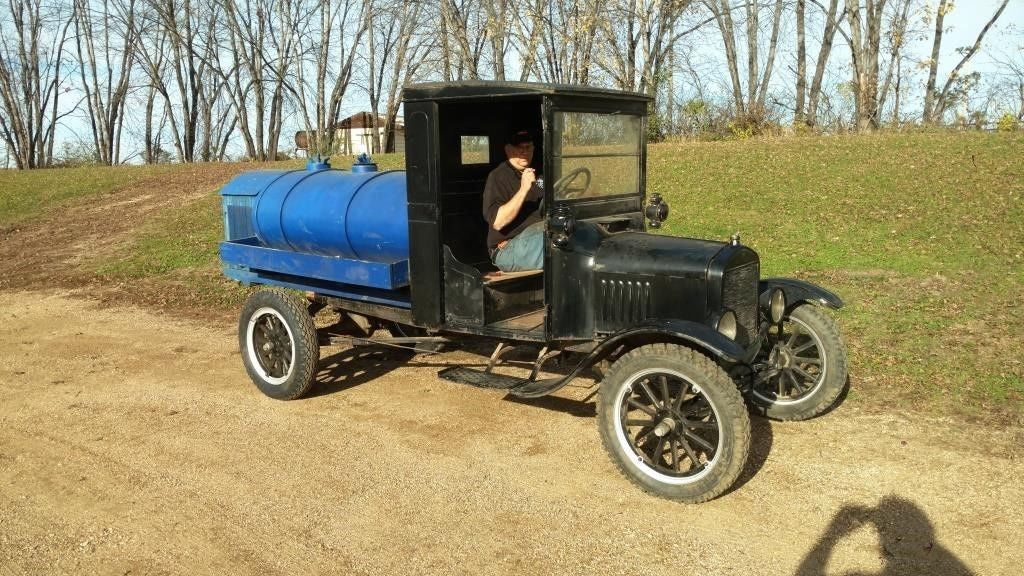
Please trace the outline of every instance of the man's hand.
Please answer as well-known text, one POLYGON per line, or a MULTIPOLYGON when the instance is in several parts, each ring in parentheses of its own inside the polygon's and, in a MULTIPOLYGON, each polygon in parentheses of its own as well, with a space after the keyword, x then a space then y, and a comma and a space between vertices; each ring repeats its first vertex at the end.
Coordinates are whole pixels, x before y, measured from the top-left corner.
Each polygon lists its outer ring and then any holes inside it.
POLYGON ((521 179, 520 192, 527 191, 527 193, 536 180, 536 176, 535 169, 531 168, 527 168, 523 171, 521 179))
POLYGON ((499 231, 515 220, 532 186, 536 180, 536 174, 534 168, 526 168, 523 172, 521 178, 520 188, 510 200, 498 208, 496 216, 492 225, 494 229, 499 231))

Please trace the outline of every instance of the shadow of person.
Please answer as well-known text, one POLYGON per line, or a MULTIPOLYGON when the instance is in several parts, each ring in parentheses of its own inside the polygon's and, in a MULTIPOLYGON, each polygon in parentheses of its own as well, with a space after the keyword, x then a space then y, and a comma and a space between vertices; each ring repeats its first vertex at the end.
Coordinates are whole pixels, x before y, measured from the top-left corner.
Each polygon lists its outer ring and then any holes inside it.
POLYGON ((833 555, 836 547, 841 541, 863 526, 869 525, 877 531, 881 545, 881 556, 884 566, 880 572, 844 572, 842 576, 858 576, 872 574, 879 576, 914 575, 941 576, 958 576, 975 574, 956 555, 935 541, 934 529, 927 515, 912 501, 896 496, 887 496, 875 507, 847 505, 839 510, 817 544, 805 557, 796 572, 796 576, 821 576, 834 573, 827 571, 829 562, 833 555))

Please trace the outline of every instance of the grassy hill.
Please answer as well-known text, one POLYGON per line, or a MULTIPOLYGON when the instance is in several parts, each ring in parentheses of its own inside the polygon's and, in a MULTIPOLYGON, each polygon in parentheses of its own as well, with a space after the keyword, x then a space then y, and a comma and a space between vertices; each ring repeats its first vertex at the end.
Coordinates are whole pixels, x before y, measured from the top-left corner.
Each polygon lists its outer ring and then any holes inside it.
POLYGON ((736 231, 761 254, 764 275, 794 276, 819 282, 842 295, 848 306, 838 313, 850 352, 853 387, 850 398, 881 408, 894 403, 906 407, 926 405, 959 417, 1010 413, 1019 418, 1024 397, 1024 370, 1020 342, 1024 331, 1024 141, 1020 134, 894 134, 654 146, 649 163, 649 190, 663 193, 673 205, 667 233, 724 239, 736 231))
MULTIPOLYGON (((916 133, 652 145, 649 154, 648 191, 663 193, 673 211, 663 232, 686 236, 725 239, 735 231, 761 254, 763 275, 795 276, 820 283, 841 294, 848 306, 837 313, 850 350, 852 389, 848 403, 864 409, 887 409, 892 406, 972 418, 1019 420, 1024 412, 1024 372, 1020 341, 1024 330, 1024 134, 916 133)), ((180 200, 165 203, 117 229, 118 239, 73 259, 74 265, 35 283, 15 276, 0 287, 17 288, 66 283, 99 287, 119 286, 118 296, 145 304, 233 313, 245 292, 219 276, 216 247, 222 235, 217 189, 233 175, 254 165, 228 165, 98 168, 0 173, 0 237, 5 242, 28 242, 18 230, 69 226, 86 206, 131 205, 138 199, 180 193, 180 200)), ((384 168, 402 168, 402 157, 377 157, 384 168)), ((112 210, 102 217, 118 219, 120 213, 112 210)))

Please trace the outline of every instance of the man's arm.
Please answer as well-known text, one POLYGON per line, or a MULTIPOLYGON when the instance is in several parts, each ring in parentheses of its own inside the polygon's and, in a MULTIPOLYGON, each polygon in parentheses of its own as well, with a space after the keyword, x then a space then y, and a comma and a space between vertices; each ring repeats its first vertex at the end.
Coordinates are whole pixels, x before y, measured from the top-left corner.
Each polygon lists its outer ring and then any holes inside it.
POLYGON ((536 179, 535 171, 531 168, 528 168, 523 171, 519 188, 515 194, 505 203, 501 205, 498 209, 492 225, 494 229, 499 231, 511 223, 517 216, 524 202, 528 196, 531 188, 536 179))

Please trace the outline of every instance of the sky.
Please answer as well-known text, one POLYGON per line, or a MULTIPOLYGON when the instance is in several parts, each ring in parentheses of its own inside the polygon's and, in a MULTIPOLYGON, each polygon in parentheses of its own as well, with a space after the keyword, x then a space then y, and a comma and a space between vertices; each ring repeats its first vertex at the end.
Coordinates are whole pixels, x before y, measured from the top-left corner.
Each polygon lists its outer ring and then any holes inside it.
MULTIPOLYGON (((972 60, 965 71, 977 71, 988 79, 1000 73, 998 59, 1014 59, 1024 65, 1024 0, 1010 0, 999 21, 986 37, 981 50, 972 60)), ((958 48, 972 45, 981 29, 994 12, 1001 0, 957 0, 953 12, 946 17, 947 32, 944 36, 938 76, 940 85, 959 60, 958 48)), ((696 46, 694 59, 703 63, 707 82, 717 97, 729 95, 728 81, 724 67, 716 63, 722 60, 721 39, 712 23, 683 42, 696 46)), ((771 90, 791 93, 792 75, 793 62, 792 46, 794 39, 793 23, 789 22, 782 33, 780 53, 771 90)), ((919 19, 910 25, 920 30, 920 34, 911 36, 906 53, 921 61, 930 55, 933 25, 924 25, 919 19)), ((58 137, 57 150, 65 142, 87 139, 89 132, 87 120, 82 113, 66 119, 58 137)), ((837 36, 830 65, 834 81, 845 81, 848 72, 840 67, 849 65, 849 50, 841 37, 837 36)), ((908 111, 920 110, 921 92, 928 71, 922 67, 913 67, 909 81, 917 86, 918 92, 909 94, 905 106, 908 111)), ((369 108, 365 93, 354 87, 342 112, 346 115, 369 108)), ((286 118, 281 145, 287 151, 292 147, 291 137, 295 130, 300 129, 298 118, 286 118)), ((241 150, 241 137, 236 133, 233 137, 232 154, 237 155, 241 150)), ((817 46, 808 46, 809 68, 817 51, 817 46)), ((126 134, 125 151, 140 148, 139 143, 129 142, 126 134)), ((682 88, 682 101, 689 97, 682 88)), ((930 0, 933 5, 938 1, 930 0)))
MULTIPOLYGON (((997 56, 1005 60, 1014 56, 1024 67, 1024 37, 1021 33, 1024 22, 1024 0, 1010 0, 998 21, 986 35, 980 50, 962 70, 961 75, 974 70, 982 74, 984 81, 995 77, 1002 69, 992 58, 997 56)), ((961 58, 956 49, 973 45, 979 32, 1000 4, 1000 0, 958 0, 944 21, 944 31, 936 80, 940 87, 961 58)), ((901 117, 912 113, 920 116, 927 77, 927 61, 930 57, 934 32, 934 22, 925 23, 919 14, 908 22, 909 33, 903 52, 904 87, 910 91, 903 98, 901 117)), ((712 100, 724 101, 731 97, 731 85, 727 76, 721 37, 717 27, 709 24, 685 41, 694 47, 690 60, 699 69, 706 96, 710 91, 712 100)), ((795 21, 791 19, 782 23, 779 48, 769 93, 790 104, 794 96, 795 56, 795 21)), ((851 74, 850 50, 844 38, 836 34, 825 78, 825 86, 849 81, 851 74)), ((809 75, 813 73, 818 46, 823 11, 808 3, 807 67, 809 75)), ((741 42, 745 42, 745 35, 737 38, 739 53, 741 79, 745 81, 745 55, 741 42)), ((696 90, 684 85, 679 102, 697 96, 696 90)), ((880 75, 884 75, 889 62, 880 55, 880 75)), ((770 35, 770 23, 762 22, 762 35, 770 35)), ((762 49, 760 62, 763 67, 766 50, 762 49)), ((930 0, 932 15, 938 1, 930 0)))
MULTIPOLYGON (((949 28, 943 39, 943 54, 940 58, 939 75, 944 78, 961 58, 956 52, 956 48, 973 45, 979 32, 1000 4, 1000 0, 959 0, 956 4, 953 12, 945 18, 949 28)), ((981 50, 971 61, 972 69, 987 75, 997 70, 997 65, 991 61, 994 53, 1007 52, 1016 52, 1018 56, 1024 51, 1024 37, 1018 35, 1015 41, 1009 41, 1009 35, 1015 30, 1019 32, 1024 26, 1024 0, 1010 0, 999 20, 986 36, 981 50)), ((922 51, 926 54, 931 52, 931 33, 926 40, 915 42, 914 52, 922 51)))

